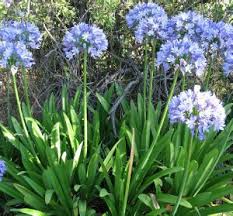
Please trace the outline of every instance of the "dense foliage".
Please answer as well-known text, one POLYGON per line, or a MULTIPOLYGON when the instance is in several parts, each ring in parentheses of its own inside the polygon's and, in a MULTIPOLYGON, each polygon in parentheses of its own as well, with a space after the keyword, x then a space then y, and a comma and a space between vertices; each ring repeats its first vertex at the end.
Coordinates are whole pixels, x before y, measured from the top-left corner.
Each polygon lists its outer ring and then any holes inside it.
POLYGON ((0 123, 0 208, 3 215, 62 216, 90 216, 99 215, 106 216, 207 215, 229 212, 233 212, 232 157, 231 149, 233 137, 232 105, 222 92, 215 92, 215 81, 230 82, 233 65, 233 26, 226 12, 232 5, 218 5, 218 14, 214 13, 216 5, 208 6, 208 2, 199 4, 179 1, 150 3, 127 2, 98 0, 93 4, 87 1, 48 1, 42 2, 5 0, 1 2, 0 45, 0 68, 7 78, 6 94, 7 110, 7 121, 0 123), (47 97, 43 103, 38 102, 31 89, 38 80, 45 82, 45 76, 48 81, 45 84, 47 97), (59 75, 62 84, 49 88, 52 77, 49 70, 59 75), (16 109, 12 111, 11 93, 15 98, 16 109), (32 104, 36 100, 40 106, 39 114, 32 104), (138 85, 138 92, 132 93, 132 87, 138 85), (208 10, 213 12, 204 16, 201 12, 208 10), (126 97, 131 90, 131 97, 126 97), (116 81, 124 75, 120 82, 116 81))

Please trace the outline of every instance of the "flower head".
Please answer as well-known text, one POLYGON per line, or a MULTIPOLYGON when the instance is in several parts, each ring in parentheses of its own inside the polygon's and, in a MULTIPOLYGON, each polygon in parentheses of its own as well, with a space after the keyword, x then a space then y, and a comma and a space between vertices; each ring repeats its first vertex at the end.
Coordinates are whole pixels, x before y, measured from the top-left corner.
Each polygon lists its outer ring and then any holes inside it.
POLYGON ((129 28, 136 28, 140 23, 143 19, 145 19, 153 17, 160 18, 165 15, 166 16, 164 9, 157 4, 155 3, 138 3, 133 9, 129 10, 128 14, 126 16, 126 21, 129 28))
POLYGON ((100 57, 105 50, 106 50, 108 46, 108 42, 104 33, 103 30, 94 25, 90 25, 85 23, 81 23, 77 25, 76 25, 69 30, 65 35, 63 40, 64 50, 65 53, 67 58, 70 59, 74 58, 76 56, 81 54, 84 50, 85 49, 87 49, 88 53, 89 54, 94 58, 100 57))
POLYGON ((132 9, 129 12, 126 16, 126 20, 129 27, 129 28, 133 28, 135 31, 135 37, 137 42, 142 43, 144 38, 147 37, 151 37, 157 39, 164 39, 166 35, 165 36, 166 32, 162 29, 165 29, 168 20, 167 15, 163 8, 158 5, 155 3, 139 3, 132 9))
POLYGON ((225 121, 226 115, 224 108, 220 100, 213 94, 209 91, 205 92, 200 92, 200 86, 195 86, 193 91, 190 89, 186 91, 182 92, 177 96, 173 97, 169 106, 169 118, 171 123, 183 123, 187 125, 191 130, 193 134, 197 132, 199 137, 202 141, 205 137, 205 133, 211 130, 218 131, 223 130, 225 125, 225 121))
POLYGON ((183 38, 185 39, 179 40, 169 41, 162 45, 160 50, 157 54, 157 64, 158 66, 162 66, 165 72, 167 72, 171 67, 175 67, 176 70, 180 70, 183 74, 188 73, 194 73, 198 76, 202 76, 204 72, 206 65, 206 59, 204 55, 204 51, 198 46, 198 44, 191 41, 187 38, 183 38))
POLYGON ((0 39, 4 41, 13 42, 20 42, 26 45, 28 48, 37 49, 40 47, 42 39, 42 36, 37 26, 29 22, 23 22, 25 21, 20 22, 14 21, 5 21, 7 22, 3 22, 0 27, 0 39))
POLYGON ((193 11, 189 11, 185 12, 182 12, 179 14, 173 17, 169 20, 168 27, 171 29, 173 29, 173 31, 170 31, 170 37, 176 39, 181 39, 185 37, 189 37, 189 38, 194 40, 195 41, 199 40, 200 34, 202 33, 203 29, 203 24, 204 26, 206 20, 205 19, 203 16, 193 11))
POLYGON ((9 67, 14 66, 18 67, 22 66, 26 68, 31 68, 34 63, 33 56, 32 58, 32 53, 29 51, 28 50, 25 45, 19 42, 17 43, 13 43, 4 41, 0 41, 0 67, 3 68, 11 68, 9 67))
POLYGON ((6 166, 5 161, 1 160, 0 161, 0 181, 2 181, 2 179, 7 169, 6 166))
POLYGON ((201 25, 202 30, 200 31, 198 41, 203 49, 209 54, 211 55, 215 55, 219 52, 220 48, 220 39, 221 25, 218 24, 220 23, 217 23, 211 20, 211 19, 206 18, 203 20, 202 27, 201 25))

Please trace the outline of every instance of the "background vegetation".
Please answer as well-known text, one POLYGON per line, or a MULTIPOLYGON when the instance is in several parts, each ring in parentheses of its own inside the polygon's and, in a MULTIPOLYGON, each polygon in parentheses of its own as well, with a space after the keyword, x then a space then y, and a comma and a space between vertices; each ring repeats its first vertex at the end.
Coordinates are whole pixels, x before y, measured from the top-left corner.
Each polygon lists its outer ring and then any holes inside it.
MULTIPOLYGON (((94 23, 103 28, 108 37, 109 45, 108 51, 101 60, 89 60, 89 82, 90 90, 94 95, 96 91, 103 91, 113 83, 118 83, 125 85, 133 82, 129 91, 136 93, 141 87, 141 78, 138 78, 142 70, 142 56, 143 52, 139 49, 126 25, 125 19, 125 15, 130 7, 140 1, 136 0, 129 0, 125 1, 115 0, 82 0, 78 1, 74 0, 41 0, 35 1, 31 0, 22 0, 20 1, 15 1, 15 6, 7 9, 3 5, 0 5, 0 19, 20 19, 25 16, 29 15, 28 19, 38 25, 43 35, 43 43, 42 48, 34 53, 36 57, 36 65, 29 73, 31 98, 36 113, 40 113, 42 104, 49 94, 53 92, 59 103, 62 85, 66 84, 72 96, 76 89, 81 83, 80 74, 80 66, 73 62, 67 62, 62 51, 61 42, 64 35, 65 31, 75 23, 82 21, 94 23)), ((168 14, 173 15, 185 10, 194 9, 215 20, 224 20, 231 23, 233 19, 232 15, 233 5, 232 1, 202 0, 157 0, 166 10, 168 14)), ((216 68, 215 73, 211 81, 211 87, 220 96, 225 100, 230 101, 232 97, 233 79, 230 77, 226 79, 222 75, 221 68, 216 68)), ((2 71, 1 75, 1 81, 0 118, 5 121, 5 108, 7 103, 5 99, 7 78, 6 72, 2 71)), ((163 74, 158 74, 155 81, 157 88, 153 90, 158 99, 163 99, 166 95, 167 90, 164 81, 163 74)), ((137 94, 130 93, 132 97, 137 94)), ((13 92, 12 99, 14 101, 13 92)))

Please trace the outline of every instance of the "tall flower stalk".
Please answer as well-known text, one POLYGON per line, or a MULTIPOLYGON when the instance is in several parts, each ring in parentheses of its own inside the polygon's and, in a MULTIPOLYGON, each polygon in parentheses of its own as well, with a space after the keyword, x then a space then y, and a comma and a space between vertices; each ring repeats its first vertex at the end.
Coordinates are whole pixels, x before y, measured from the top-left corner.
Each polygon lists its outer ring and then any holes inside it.
POLYGON ((147 96, 147 84, 148 68, 148 45, 147 40, 145 40, 144 49, 144 65, 143 78, 144 76, 143 81, 143 96, 144 112, 144 120, 146 120, 147 116, 146 112, 147 96))
POLYGON ((106 37, 103 31, 94 25, 90 25, 85 23, 81 23, 76 25, 66 32, 63 40, 64 50, 66 57, 70 60, 82 54, 84 59, 83 66, 83 109, 84 131, 84 137, 83 135, 84 143, 83 154, 85 159, 87 157, 88 149, 88 121, 87 98, 87 71, 88 53, 91 57, 96 58, 100 57, 107 48, 108 44, 106 37))
POLYGON ((153 99, 153 85, 155 73, 156 67, 156 55, 155 57, 156 53, 156 40, 152 40, 152 65, 150 69, 150 76, 149 91, 149 104, 153 99))
POLYGON ((87 154, 88 140, 88 127, 87 110, 87 66, 88 52, 86 48, 84 51, 84 56, 83 73, 83 107, 84 123, 84 156, 86 159, 87 154))
POLYGON ((144 74, 143 89, 144 111, 144 119, 148 118, 147 117, 147 111, 146 107, 147 103, 148 98, 148 105, 152 101, 153 81, 155 69, 154 66, 155 57, 154 59, 155 51, 155 41, 164 39, 166 35, 164 30, 168 20, 167 14, 162 7, 155 3, 140 3, 130 10, 126 16, 126 20, 128 27, 132 29, 134 32, 135 39, 137 43, 144 44, 144 74), (152 41, 153 63, 152 68, 149 67, 148 66, 148 46, 150 41, 152 41), (149 92, 147 89, 148 72, 148 68, 150 69, 149 92))

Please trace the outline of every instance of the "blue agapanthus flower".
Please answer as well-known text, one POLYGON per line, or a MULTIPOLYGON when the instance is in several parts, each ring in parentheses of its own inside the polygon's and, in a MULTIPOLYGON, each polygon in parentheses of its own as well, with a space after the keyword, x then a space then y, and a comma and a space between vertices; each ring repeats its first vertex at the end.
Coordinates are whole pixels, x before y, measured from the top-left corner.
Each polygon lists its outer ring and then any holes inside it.
POLYGON ((33 57, 32 54, 23 43, 17 42, 18 43, 13 43, 4 41, 0 41, 0 67, 3 68, 9 68, 12 66, 20 67, 31 68, 34 63, 33 57))
POLYGON ((126 16, 126 21, 129 28, 131 28, 135 29, 143 19, 146 19, 152 17, 157 17, 157 18, 161 16, 161 17, 165 15, 166 16, 164 9, 157 4, 155 3, 138 3, 133 9, 129 10, 128 14, 126 16))
POLYGON ((182 12, 179 14, 175 16, 170 19, 168 25, 167 25, 170 30, 170 34, 169 37, 173 39, 181 39, 184 37, 188 37, 194 41, 199 41, 200 39, 200 34, 201 34, 203 30, 203 26, 205 23, 205 18, 201 15, 199 14, 194 11, 189 11, 185 12, 182 12), (173 28, 173 31, 171 31, 172 30, 173 28))
POLYGON ((71 59, 81 54, 84 50, 85 49, 87 49, 88 53, 89 54, 94 58, 100 57, 107 48, 108 46, 108 42, 106 36, 103 31, 103 30, 99 28, 95 25, 90 25, 85 23, 81 23, 73 27, 68 31, 66 33, 63 40, 64 51, 68 59, 71 59))
POLYGON ((28 22, 14 22, 14 27, 20 29, 21 34, 17 36, 19 41, 23 42, 27 46, 30 48, 35 49, 39 49, 41 45, 42 39, 42 35, 38 27, 32 23, 28 22))
POLYGON ((161 47, 158 53, 157 54, 157 66, 162 66, 165 72, 172 68, 176 70, 180 70, 183 74, 183 75, 187 73, 193 73, 200 77, 201 76, 202 76, 205 70, 206 66, 206 58, 205 58, 203 49, 200 48, 198 44, 189 40, 189 38, 185 38, 181 40, 168 41, 164 44, 161 47))
POLYGON ((227 41, 229 38, 233 38, 233 26, 229 24, 225 24, 224 22, 216 22, 193 11, 186 11, 188 12, 183 12, 169 19, 166 30, 167 32, 167 40, 181 39, 186 37, 193 41, 198 43, 204 50, 206 54, 215 55, 225 51, 227 45, 227 41))
POLYGON ((221 46, 220 39, 221 25, 218 24, 220 23, 217 23, 211 20, 212 19, 205 18, 205 20, 203 20, 202 29, 199 36, 200 36, 199 42, 201 46, 207 53, 217 55, 215 54, 219 53, 221 46))
POLYGON ((13 43, 18 42, 24 43, 28 48, 36 49, 40 48, 40 47, 42 40, 42 36, 40 32, 38 27, 31 23, 22 21, 21 22, 15 21, 4 21, 6 22, 2 22, 0 26, 0 40, 4 41, 13 42, 13 43))
POLYGON ((143 41, 146 37, 156 39, 166 40, 167 34, 165 30, 164 30, 166 26, 167 22, 167 17, 165 14, 164 16, 154 17, 147 18, 142 20, 135 31, 135 38, 138 43, 142 43, 143 41))
POLYGON ((129 12, 126 16, 126 20, 129 27, 129 28, 133 28, 135 32, 135 37, 137 42, 142 43, 145 37, 151 37, 157 39, 163 39, 166 37, 166 33, 164 30, 167 24, 168 17, 164 9, 155 3, 139 3, 132 9, 129 12))
POLYGON ((1 182, 4 175, 7 170, 7 168, 5 162, 6 161, 0 160, 0 180, 1 182))
POLYGON ((205 92, 200 92, 200 86, 195 86, 193 91, 190 89, 186 91, 182 92, 177 96, 173 97, 169 106, 169 118, 171 123, 183 123, 187 125, 191 130, 193 134, 198 133, 199 138, 202 140, 205 138, 205 134, 210 130, 219 131, 224 129, 226 116, 225 110, 220 100, 213 94, 209 91, 205 92))

